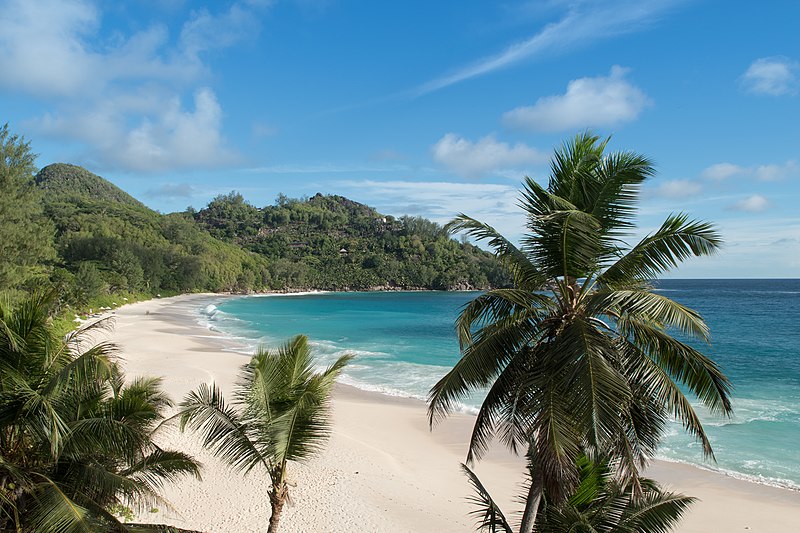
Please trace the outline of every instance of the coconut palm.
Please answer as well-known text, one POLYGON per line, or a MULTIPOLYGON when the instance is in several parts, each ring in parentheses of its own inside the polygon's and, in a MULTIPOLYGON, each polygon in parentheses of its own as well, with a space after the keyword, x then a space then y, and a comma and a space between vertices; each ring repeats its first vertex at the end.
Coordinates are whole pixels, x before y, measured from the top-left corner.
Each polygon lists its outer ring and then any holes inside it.
POLYGON ((268 528, 269 532, 276 532, 282 510, 288 496, 287 465, 289 461, 303 461, 321 450, 330 432, 330 394, 336 377, 352 357, 348 355, 343 356, 321 373, 314 373, 314 362, 305 336, 300 335, 293 338, 277 350, 260 349, 242 369, 238 386, 233 394, 233 406, 227 405, 218 387, 213 385, 202 384, 196 391, 190 392, 181 404, 181 428, 188 426, 203 433, 205 445, 234 468, 247 472, 258 466, 264 467, 271 479, 270 498, 272 512, 268 528))
MULTIPOLYGON (((578 464, 580 482, 574 494, 566 501, 559 505, 542 500, 540 504, 540 512, 536 527, 537 533, 664 533, 671 530, 695 499, 680 494, 663 491, 654 480, 640 478, 641 495, 633 495, 633 486, 620 483, 606 462, 593 463, 584 455, 579 457, 578 464)), ((472 513, 478 520, 478 529, 492 533, 513 533, 512 527, 475 474, 465 465, 461 466, 476 494, 470 499, 476 508, 472 513)))
POLYGON ((531 482, 520 530, 531 532, 542 494, 559 504, 572 494, 579 483, 578 457, 585 452, 592 460, 608 455, 617 475, 641 494, 638 471, 653 454, 666 421, 674 416, 701 442, 705 454, 713 458, 713 450, 696 413, 680 387, 684 386, 715 413, 730 414, 730 382, 713 361, 673 334, 708 341, 709 331, 700 314, 652 290, 651 281, 689 257, 713 254, 722 242, 711 224, 691 220, 684 214, 670 214, 659 229, 629 248, 624 240, 632 235, 640 185, 655 173, 650 160, 633 152, 604 153, 607 142, 585 132, 555 152, 547 188, 526 177, 520 203, 527 217, 526 232, 517 246, 488 225, 461 214, 448 227, 489 243, 513 278, 513 287, 490 290, 466 305, 456 322, 463 357, 430 391, 429 413, 431 425, 451 411, 471 391, 488 389, 471 434, 467 463, 479 459, 495 436, 515 452, 525 452, 531 460, 531 482))
POLYGON ((140 378, 126 384, 124 375, 116 363, 117 348, 109 342, 91 345, 91 333, 110 324, 101 322, 76 330, 63 339, 55 333, 48 316, 55 298, 48 294, 34 294, 15 306, 0 303, 0 511, 0 529, 11 528, 19 532, 46 531, 61 532, 111 530, 125 531, 124 526, 107 510, 113 505, 152 506, 161 502, 158 492, 164 482, 186 475, 198 475, 198 467, 192 458, 181 452, 161 449, 152 440, 170 400, 161 392, 159 379, 140 378))

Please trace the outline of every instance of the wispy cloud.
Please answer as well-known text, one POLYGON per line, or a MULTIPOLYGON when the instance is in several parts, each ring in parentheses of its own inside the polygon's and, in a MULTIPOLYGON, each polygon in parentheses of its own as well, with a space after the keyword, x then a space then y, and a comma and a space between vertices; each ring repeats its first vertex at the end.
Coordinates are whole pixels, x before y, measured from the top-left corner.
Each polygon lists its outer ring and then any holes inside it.
POLYGON ((662 183, 652 191, 653 196, 657 197, 675 199, 681 199, 691 197, 699 194, 702 190, 702 186, 695 181, 687 180, 670 180, 662 183))
POLYGON ((740 166, 726 162, 725 162, 712 165, 703 170, 701 174, 701 177, 715 181, 722 181, 735 176, 744 174, 748 170, 740 166))
POLYGON ((764 181, 776 181, 799 175, 800 173, 800 167, 793 159, 782 164, 772 164, 762 165, 755 168, 754 173, 757 179, 764 181))
POLYGON ((746 177, 753 178, 763 181, 778 181, 796 176, 800 176, 800 165, 794 160, 790 160, 779 164, 768 164, 749 166, 742 166, 727 162, 720 163, 709 166, 701 172, 701 177, 715 181, 723 181, 730 178, 737 177, 746 177))
POLYGON ((394 172, 407 170, 409 168, 404 165, 373 165, 351 164, 320 163, 318 164, 284 164, 255 167, 241 169, 245 172, 260 174, 330 174, 353 173, 362 173, 366 172, 373 173, 394 172))
POLYGON ((494 136, 486 136, 474 142, 449 132, 441 138, 432 148, 433 157, 436 162, 462 177, 475 178, 491 174, 513 175, 519 180, 522 176, 522 172, 527 168, 545 163, 548 159, 549 155, 522 143, 510 144, 498 141, 494 136))
POLYGON ((624 0, 597 2, 583 0, 569 3, 567 11, 560 20, 549 24, 528 39, 509 46, 498 54, 481 59, 474 63, 422 84, 412 91, 413 96, 419 96, 442 89, 460 82, 498 70, 507 68, 522 61, 575 48, 588 46, 597 41, 619 35, 643 30, 673 8, 683 3, 685 0, 653 0, 646 2, 635 0, 624 0))
POLYGON ((774 96, 796 94, 800 80, 798 76, 800 65, 797 61, 781 56, 756 59, 748 68, 742 77, 744 88, 750 93, 774 96))
POLYGON ((754 194, 743 199, 730 207, 732 209, 738 211, 750 212, 752 213, 761 212, 767 209, 770 205, 769 199, 759 194, 754 194))
POLYGON ((642 90, 628 82, 625 77, 629 70, 618 66, 613 66, 608 76, 580 78, 570 81, 565 94, 539 98, 533 106, 519 107, 504 114, 503 119, 506 125, 517 128, 541 131, 564 131, 578 128, 610 126, 636 119, 646 106, 650 104, 650 100, 642 90))
POLYGON ((159 198, 180 199, 193 197, 197 192, 195 188, 186 183, 181 183, 177 184, 167 183, 155 188, 150 189, 145 192, 144 195, 149 198, 159 198))
POLYGON ((514 238, 523 230, 525 220, 522 211, 517 205, 519 192, 516 186, 497 184, 475 183, 463 183, 444 181, 427 182, 399 181, 354 180, 334 182, 336 189, 352 198, 366 203, 386 214, 423 216, 442 224, 446 223, 461 212, 490 224, 507 237, 514 238))
POLYGON ((34 2, 23 0, 0 0, 0 71, 15 74, 0 77, 0 88, 38 100, 51 108, 48 112, 27 121, 29 128, 68 144, 79 146, 81 163, 96 165, 99 170, 152 171, 213 167, 232 163, 239 159, 226 145, 222 132, 222 110, 214 92, 203 82, 209 75, 209 67, 202 61, 205 52, 224 49, 257 32, 258 6, 252 1, 235 2, 226 10, 213 14, 205 10, 194 12, 183 25, 176 44, 166 26, 157 24, 126 35, 116 32, 111 38, 102 31, 102 4, 88 0, 45 0, 34 2), (193 97, 194 108, 184 106, 181 101, 193 97))

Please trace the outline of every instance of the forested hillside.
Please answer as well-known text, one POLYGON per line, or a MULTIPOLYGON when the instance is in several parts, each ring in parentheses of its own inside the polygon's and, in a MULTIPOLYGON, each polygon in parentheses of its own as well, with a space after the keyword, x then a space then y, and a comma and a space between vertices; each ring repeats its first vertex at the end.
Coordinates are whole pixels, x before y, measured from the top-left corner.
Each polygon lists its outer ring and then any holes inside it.
POLYGON ((192 218, 182 213, 162 215, 148 208, 104 179, 80 167, 55 163, 44 168, 35 177, 36 184, 41 190, 45 213, 55 226, 55 242, 60 260, 53 270, 53 280, 73 289, 72 298, 78 302, 89 300, 98 293, 124 291, 144 293, 206 291, 260 290, 268 287, 267 261, 234 245, 218 240, 199 228, 192 218))
POLYGON ((25 292, 35 287, 58 286, 64 303, 83 307, 103 296, 208 291, 424 289, 455 289, 484 288, 506 284, 504 273, 493 256, 469 244, 453 240, 442 227, 424 218, 403 216, 398 219, 341 196, 318 194, 308 199, 291 199, 279 194, 274 205, 256 208, 235 192, 215 198, 203 209, 163 215, 153 210, 103 178, 79 166, 57 163, 37 171, 29 142, 0 128, 0 253, 0 292, 25 292))
POLYGON ((424 218, 404 216, 399 218, 383 215, 367 206, 340 196, 319 194, 304 200, 290 199, 280 194, 275 204, 260 209, 247 203, 241 195, 233 193, 215 198, 207 207, 193 215, 199 224, 217 238, 240 245, 269 259, 272 288, 313 288, 335 290, 355 290, 381 288, 421 288, 447 290, 490 287, 505 284, 504 275, 494 257, 475 246, 453 240, 442 227, 424 218))

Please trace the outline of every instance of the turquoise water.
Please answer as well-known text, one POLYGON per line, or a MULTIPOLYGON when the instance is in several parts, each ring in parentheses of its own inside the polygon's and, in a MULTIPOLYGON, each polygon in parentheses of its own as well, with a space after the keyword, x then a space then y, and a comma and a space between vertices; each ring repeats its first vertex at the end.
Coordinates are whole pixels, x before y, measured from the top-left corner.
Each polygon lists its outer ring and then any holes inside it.
MULTIPOLYGON (((704 462, 700 448, 676 423, 667 431, 659 451, 661 458, 701 465, 765 483, 800 489, 800 323, 800 280, 662 280, 658 291, 701 312, 712 329, 712 346, 702 348, 721 365, 734 384, 734 416, 731 420, 711 417, 696 404, 714 446, 718 464, 704 462)), ((224 300, 201 311, 206 324, 253 350, 258 344, 273 346, 298 333, 308 335, 323 365, 348 352, 357 356, 346 371, 342 381, 360 388, 390 394, 424 399, 431 385, 453 366, 460 353, 452 324, 461 307, 479 293, 395 292, 389 293, 321 293, 306 295, 247 297, 224 300)), ((480 404, 480 396, 465 401, 464 410, 471 411, 480 404)))

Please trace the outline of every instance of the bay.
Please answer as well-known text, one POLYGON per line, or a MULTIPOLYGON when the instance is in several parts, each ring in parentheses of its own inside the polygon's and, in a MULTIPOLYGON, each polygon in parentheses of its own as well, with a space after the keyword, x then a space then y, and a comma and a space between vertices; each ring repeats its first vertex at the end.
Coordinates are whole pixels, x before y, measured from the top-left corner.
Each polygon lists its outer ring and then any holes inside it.
MULTIPOLYGON (((800 489, 800 327, 800 280, 661 280, 656 287, 659 292, 702 313, 712 331, 712 346, 695 345, 719 363, 734 385, 734 416, 729 419, 710 415, 695 401, 715 450, 717 464, 704 459, 700 446, 675 423, 668 428, 658 452, 661 458, 703 466, 764 483, 800 489)), ((479 293, 473 292, 379 292, 371 293, 317 293, 301 295, 275 295, 225 299, 200 311, 204 322, 252 350, 260 344, 274 347, 295 334, 307 334, 322 364, 327 364, 343 353, 357 355, 342 377, 345 383, 367 390, 425 400, 429 388, 458 360, 459 351, 453 323, 461 308, 479 293)), ((464 400, 463 410, 472 412, 480 403, 480 393, 464 400)))

